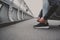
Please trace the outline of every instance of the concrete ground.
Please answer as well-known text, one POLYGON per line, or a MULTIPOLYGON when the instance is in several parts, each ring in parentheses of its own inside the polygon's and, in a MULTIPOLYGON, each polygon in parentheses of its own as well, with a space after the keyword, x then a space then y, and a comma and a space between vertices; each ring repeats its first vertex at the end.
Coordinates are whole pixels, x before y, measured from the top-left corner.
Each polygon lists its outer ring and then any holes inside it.
POLYGON ((50 26, 50 29, 35 29, 34 30, 33 25, 37 24, 36 19, 32 19, 30 20, 29 20, 22 22, 12 25, 1 28, 0 29, 0 40, 60 40, 60 27, 58 26, 56 26, 57 25, 59 25, 60 23, 60 22, 56 21, 52 21, 50 20, 48 21, 50 25, 54 25, 54 26, 50 26))

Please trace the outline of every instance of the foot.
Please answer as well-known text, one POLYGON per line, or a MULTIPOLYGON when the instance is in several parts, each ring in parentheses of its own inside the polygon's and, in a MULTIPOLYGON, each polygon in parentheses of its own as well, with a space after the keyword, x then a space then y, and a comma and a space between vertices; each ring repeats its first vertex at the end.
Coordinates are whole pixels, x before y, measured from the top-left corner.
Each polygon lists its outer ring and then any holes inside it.
POLYGON ((41 22, 39 21, 40 19, 39 17, 37 21, 37 22, 41 22))
POLYGON ((40 23, 36 25, 35 24, 34 28, 49 28, 49 24, 47 23, 40 23))
POLYGON ((39 20, 40 23, 45 23, 46 21, 42 16, 39 20))

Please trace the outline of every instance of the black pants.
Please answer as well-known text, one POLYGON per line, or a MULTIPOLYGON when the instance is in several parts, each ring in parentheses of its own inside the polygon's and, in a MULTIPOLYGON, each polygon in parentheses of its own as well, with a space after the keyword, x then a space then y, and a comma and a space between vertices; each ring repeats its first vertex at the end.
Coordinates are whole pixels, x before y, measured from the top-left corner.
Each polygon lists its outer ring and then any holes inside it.
MULTIPOLYGON (((54 5, 51 7, 50 8, 47 13, 44 17, 45 21, 46 20, 57 10, 58 6, 59 5, 54 5)), ((43 13, 42 14, 43 9, 42 9, 39 15, 39 17, 42 17, 43 13)))

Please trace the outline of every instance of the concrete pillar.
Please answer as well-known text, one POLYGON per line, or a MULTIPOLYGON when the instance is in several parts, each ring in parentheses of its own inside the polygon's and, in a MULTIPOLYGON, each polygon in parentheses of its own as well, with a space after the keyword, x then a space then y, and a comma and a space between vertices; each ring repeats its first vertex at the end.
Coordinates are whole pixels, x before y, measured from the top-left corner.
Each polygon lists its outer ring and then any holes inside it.
POLYGON ((18 11, 17 16, 18 20, 21 20, 19 11, 20 11, 18 7, 18 11))
POLYGON ((8 13, 10 21, 14 22, 12 21, 14 21, 12 18, 12 6, 10 6, 9 9, 9 15, 8 13))

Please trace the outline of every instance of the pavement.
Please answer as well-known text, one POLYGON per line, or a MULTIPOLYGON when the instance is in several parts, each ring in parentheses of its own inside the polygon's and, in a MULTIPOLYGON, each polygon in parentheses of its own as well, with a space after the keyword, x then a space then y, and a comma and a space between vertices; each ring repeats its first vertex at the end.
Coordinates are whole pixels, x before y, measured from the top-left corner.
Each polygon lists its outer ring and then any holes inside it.
POLYGON ((60 26, 56 26, 60 24, 60 21, 56 21, 55 19, 55 21, 51 20, 48 20, 49 24, 49 25, 53 25, 55 26, 50 26, 50 28, 48 29, 36 29, 32 27, 35 25, 39 23, 35 21, 37 20, 35 19, 32 19, 25 21, 17 23, 18 24, 15 24, 3 27, 4 28, 0 28, 0 40, 60 40, 60 26))

